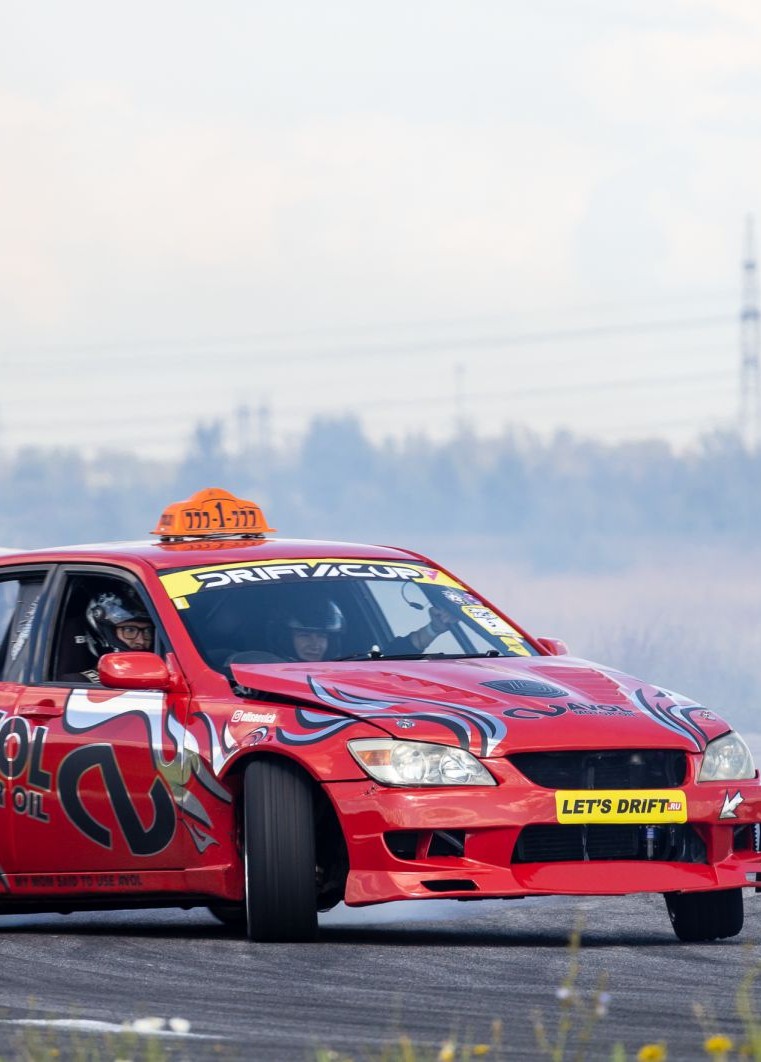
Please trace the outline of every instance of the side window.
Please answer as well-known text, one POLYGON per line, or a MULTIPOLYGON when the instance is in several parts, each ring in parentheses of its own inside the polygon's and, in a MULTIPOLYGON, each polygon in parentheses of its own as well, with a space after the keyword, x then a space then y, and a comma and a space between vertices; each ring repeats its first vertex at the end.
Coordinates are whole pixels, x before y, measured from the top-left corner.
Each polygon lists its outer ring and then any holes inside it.
POLYGON ((0 584, 0 646, 4 646, 6 637, 7 636, 18 593, 19 580, 13 579, 8 579, 0 584))
POLYGON ((144 600, 128 581, 119 578, 92 573, 67 575, 55 625, 45 673, 47 681, 70 683, 98 682, 97 667, 100 656, 110 651, 144 650, 157 651, 155 629, 144 600))
POLYGON ((28 576, 19 575, 0 581, 0 681, 11 682, 21 682, 29 659, 31 636, 43 587, 44 573, 35 573, 28 576))

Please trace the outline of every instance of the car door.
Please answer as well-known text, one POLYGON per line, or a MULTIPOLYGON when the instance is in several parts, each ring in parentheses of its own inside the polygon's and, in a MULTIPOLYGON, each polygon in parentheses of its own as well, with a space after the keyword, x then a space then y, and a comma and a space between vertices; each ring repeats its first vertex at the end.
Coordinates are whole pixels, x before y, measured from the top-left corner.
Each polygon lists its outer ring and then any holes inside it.
POLYGON ((65 884, 88 887, 116 872, 133 875, 185 866, 186 854, 185 831, 181 829, 179 781, 183 772, 186 698, 156 690, 106 689, 97 680, 97 659, 85 616, 88 604, 105 593, 138 595, 156 626, 157 651, 166 652, 168 645, 147 595, 134 576, 115 568, 69 565, 59 570, 30 678, 17 698, 16 715, 19 739, 34 751, 41 801, 35 797, 13 818, 15 868, 23 874, 69 876, 65 884))
MULTIPOLYGON (((16 873, 17 861, 14 840, 14 826, 28 800, 27 794, 34 793, 30 800, 39 807, 43 797, 39 789, 26 784, 30 777, 29 764, 30 751, 23 726, 19 727, 15 712, 23 693, 30 666, 35 631, 39 623, 40 606, 45 582, 49 574, 47 566, 15 569, 0 569, 0 895, 9 889, 8 875, 16 873)), ((36 776, 32 770, 31 781, 37 781, 36 776)))

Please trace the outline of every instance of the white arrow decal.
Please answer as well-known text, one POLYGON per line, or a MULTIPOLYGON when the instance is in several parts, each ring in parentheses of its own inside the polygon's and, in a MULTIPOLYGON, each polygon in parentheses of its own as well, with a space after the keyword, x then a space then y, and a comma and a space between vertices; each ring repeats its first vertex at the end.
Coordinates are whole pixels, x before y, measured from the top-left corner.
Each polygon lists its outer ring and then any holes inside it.
POLYGON ((740 792, 736 792, 734 796, 730 798, 728 790, 725 795, 724 802, 719 817, 721 819, 736 818, 735 809, 743 802, 743 798, 740 792))

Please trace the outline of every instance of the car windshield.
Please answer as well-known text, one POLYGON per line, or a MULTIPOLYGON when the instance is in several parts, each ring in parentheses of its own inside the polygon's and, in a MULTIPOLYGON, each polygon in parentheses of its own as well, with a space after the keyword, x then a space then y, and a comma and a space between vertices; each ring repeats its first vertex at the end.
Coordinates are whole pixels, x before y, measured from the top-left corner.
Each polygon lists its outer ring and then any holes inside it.
POLYGON ((215 670, 226 670, 234 662, 266 664, 285 661, 354 660, 488 656, 536 656, 536 651, 511 624, 450 576, 424 563, 328 558, 252 562, 181 569, 162 575, 161 580, 201 655, 215 670))

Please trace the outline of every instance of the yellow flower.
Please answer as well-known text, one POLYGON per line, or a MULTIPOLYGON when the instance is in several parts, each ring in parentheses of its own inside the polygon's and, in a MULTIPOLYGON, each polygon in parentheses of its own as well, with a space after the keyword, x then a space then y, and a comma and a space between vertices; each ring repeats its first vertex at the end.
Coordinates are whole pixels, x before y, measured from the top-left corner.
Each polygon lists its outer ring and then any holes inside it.
POLYGON ((704 1044, 705 1051, 710 1055, 722 1055, 732 1050, 733 1046, 733 1041, 727 1036, 721 1034, 717 1034, 705 1039, 704 1044))
POLYGON ((667 1058, 667 1049, 665 1044, 661 1043, 652 1043, 643 1045, 638 1052, 636 1058, 637 1062, 664 1062, 667 1058))
POLYGON ((491 1051, 490 1045, 486 1044, 475 1044, 472 1049, 472 1054, 475 1056, 482 1056, 487 1054, 491 1051))
POLYGON ((415 1049, 409 1037, 401 1035, 399 1043, 401 1050, 401 1056, 402 1062, 414 1062, 415 1054, 415 1049))
POLYGON ((443 1043, 440 1051, 437 1057, 439 1062, 452 1062, 455 1058, 455 1048, 456 1046, 454 1042, 450 1040, 443 1043))

